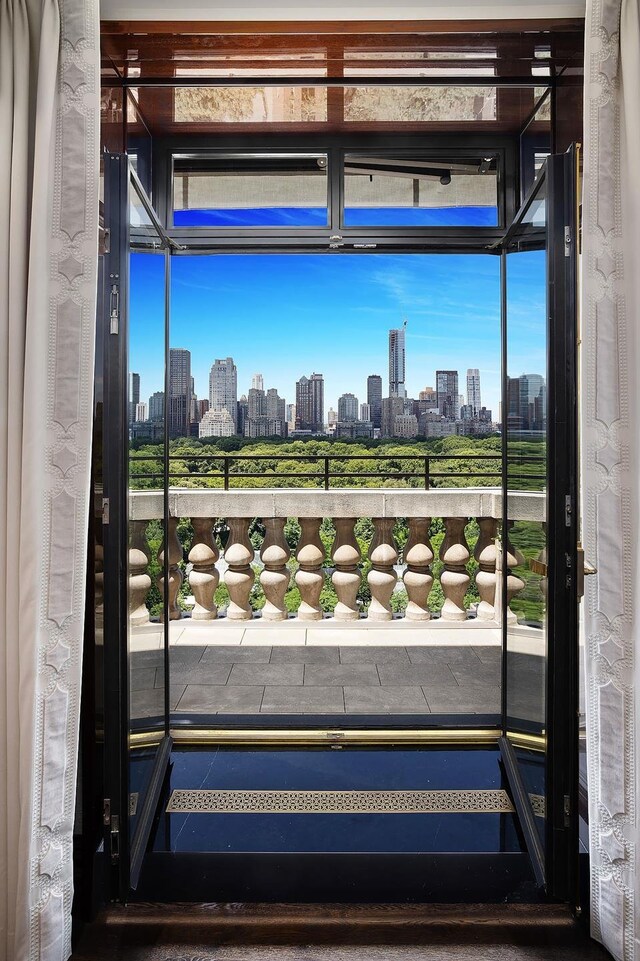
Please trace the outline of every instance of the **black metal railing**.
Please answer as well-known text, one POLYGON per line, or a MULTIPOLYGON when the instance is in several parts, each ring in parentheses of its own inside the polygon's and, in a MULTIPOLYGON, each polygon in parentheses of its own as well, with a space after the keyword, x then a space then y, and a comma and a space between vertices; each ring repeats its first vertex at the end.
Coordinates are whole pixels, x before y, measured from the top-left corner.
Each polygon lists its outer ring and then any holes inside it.
MULTIPOLYGON (((234 479, 297 479, 312 480, 327 490, 331 489, 331 482, 338 479, 401 480, 420 480, 425 490, 440 486, 439 480, 461 476, 461 470, 433 470, 431 465, 446 462, 492 461, 498 463, 498 470, 465 471, 464 476, 484 479, 493 478, 499 481, 502 475, 502 454, 475 454, 381 455, 363 454, 355 455, 333 454, 304 455, 298 454, 245 454, 238 452, 230 454, 169 454, 169 475, 171 479, 188 478, 221 479, 223 490, 229 490, 234 479), (317 469, 308 471, 267 472, 263 471, 232 471, 232 464, 240 462, 271 462, 276 465, 283 462, 314 463, 318 465, 317 469), (332 470, 331 462, 364 461, 375 462, 382 466, 376 471, 352 471, 332 470), (191 462, 206 461, 211 465, 207 471, 176 471, 171 468, 171 462, 191 462), (412 462, 412 470, 397 470, 393 465, 399 462, 412 462), (420 469, 415 469, 416 462, 420 464, 420 469)), ((527 455, 509 459, 508 468, 533 463, 545 466, 545 456, 527 455)), ((160 462, 162 458, 157 455, 130 453, 130 462, 160 462)), ((156 480, 165 477, 162 471, 133 475, 141 480, 156 480)), ((546 473, 524 473, 520 476, 528 481, 546 481, 546 473)))

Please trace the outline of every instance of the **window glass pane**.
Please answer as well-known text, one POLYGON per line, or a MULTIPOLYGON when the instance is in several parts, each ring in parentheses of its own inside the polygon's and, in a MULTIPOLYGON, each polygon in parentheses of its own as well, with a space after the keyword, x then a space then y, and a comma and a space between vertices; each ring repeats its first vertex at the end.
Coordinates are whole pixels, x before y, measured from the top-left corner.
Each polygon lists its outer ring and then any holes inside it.
POLYGON ((245 155, 197 159, 174 156, 173 196, 174 226, 245 227, 322 227, 328 225, 327 154, 286 155, 245 155))
POLYGON ((496 120, 496 88, 491 86, 388 86, 382 87, 363 86, 359 87, 346 87, 344 91, 344 120, 350 122, 388 121, 396 123, 411 122, 472 122, 496 120))
POLYGON ((492 155, 453 159, 416 158, 346 154, 344 167, 345 195, 344 226, 494 226, 498 224, 497 187, 497 157, 492 155))
POLYGON ((323 87, 250 87, 200 87, 178 88, 174 91, 174 122, 207 123, 293 123, 322 122, 327 121, 327 90, 323 87))

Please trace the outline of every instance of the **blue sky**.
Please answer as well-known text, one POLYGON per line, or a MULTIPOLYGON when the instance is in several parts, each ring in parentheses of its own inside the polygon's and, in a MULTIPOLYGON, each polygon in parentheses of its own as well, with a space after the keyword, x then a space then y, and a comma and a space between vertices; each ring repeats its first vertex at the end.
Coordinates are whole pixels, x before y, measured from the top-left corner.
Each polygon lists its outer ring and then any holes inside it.
MULTIPOLYGON (((500 390, 500 297, 499 258, 485 255, 412 254, 232 254, 172 257, 171 312, 171 346, 190 348, 197 397, 208 398, 208 372, 215 358, 233 357, 238 367, 238 395, 248 392, 254 372, 263 373, 266 387, 276 387, 289 403, 295 400, 295 380, 314 371, 325 376, 325 409, 336 407, 339 394, 349 391, 366 401, 366 377, 372 373, 382 374, 384 396, 388 387, 388 330, 408 321, 406 344, 407 389, 410 397, 435 383, 435 369, 458 369, 461 394, 466 391, 466 368, 480 368, 483 403, 497 415, 500 390)), ((137 253, 131 257, 130 325, 130 369, 141 373, 141 400, 163 387, 164 260, 160 255, 137 253)), ((544 253, 534 252, 509 256, 510 374, 545 373, 545 314, 544 253)))

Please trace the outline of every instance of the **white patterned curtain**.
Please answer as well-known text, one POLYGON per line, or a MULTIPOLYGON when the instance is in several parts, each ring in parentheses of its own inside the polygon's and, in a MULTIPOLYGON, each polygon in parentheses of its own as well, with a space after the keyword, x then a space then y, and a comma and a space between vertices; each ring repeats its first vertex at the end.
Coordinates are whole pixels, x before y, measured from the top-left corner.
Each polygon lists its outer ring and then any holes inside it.
POLYGON ((97 257, 99 98, 99 20, 97 0, 0 0, 0 961, 64 961, 70 954, 72 882, 72 836, 77 756, 92 409, 93 355, 97 257))
POLYGON ((589 579, 585 610, 588 764, 593 933, 617 959, 640 960, 640 925, 638 921, 640 872, 636 781, 640 682, 640 470, 640 0, 587 0, 585 75, 585 140, 583 218, 582 353, 584 536, 587 557, 596 559, 597 577, 589 579))

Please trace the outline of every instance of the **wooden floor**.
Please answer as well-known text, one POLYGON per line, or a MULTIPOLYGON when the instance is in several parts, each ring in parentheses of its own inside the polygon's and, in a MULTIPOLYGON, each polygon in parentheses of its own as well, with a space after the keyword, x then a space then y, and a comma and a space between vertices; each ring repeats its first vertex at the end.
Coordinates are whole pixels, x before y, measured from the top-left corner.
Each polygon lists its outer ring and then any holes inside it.
POLYGON ((485 906, 481 905, 242 905, 173 905, 135 905, 113 908, 85 930, 71 961, 280 961, 448 961, 605 961, 610 957, 600 946, 590 940, 564 907, 544 905, 485 906))

